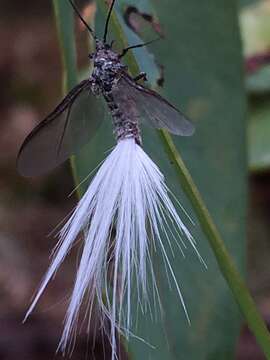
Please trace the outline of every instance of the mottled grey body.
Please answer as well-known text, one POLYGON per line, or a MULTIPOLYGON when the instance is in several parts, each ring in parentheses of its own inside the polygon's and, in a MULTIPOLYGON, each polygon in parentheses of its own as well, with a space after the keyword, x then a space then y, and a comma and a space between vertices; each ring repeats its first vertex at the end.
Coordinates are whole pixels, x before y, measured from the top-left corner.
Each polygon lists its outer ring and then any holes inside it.
POLYGON ((96 51, 93 55, 94 67, 92 74, 90 78, 91 84, 91 89, 96 96, 102 95, 106 101, 112 116, 114 131, 117 141, 123 139, 133 137, 138 144, 141 144, 141 139, 139 125, 139 114, 135 105, 128 96, 128 94, 122 93, 121 94, 117 92, 117 84, 127 67, 121 63, 118 55, 102 42, 97 41, 96 46, 96 51))

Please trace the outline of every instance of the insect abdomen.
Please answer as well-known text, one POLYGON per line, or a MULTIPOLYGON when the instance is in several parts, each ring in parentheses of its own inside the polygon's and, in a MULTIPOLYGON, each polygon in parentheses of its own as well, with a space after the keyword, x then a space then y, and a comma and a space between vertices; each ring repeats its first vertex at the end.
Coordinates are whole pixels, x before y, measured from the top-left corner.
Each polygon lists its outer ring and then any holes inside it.
POLYGON ((111 112, 115 136, 117 141, 122 140, 126 138, 134 138, 137 143, 141 146, 141 139, 139 126, 138 122, 139 118, 138 113, 136 110, 135 106, 130 106, 127 98, 123 103, 123 99, 117 99, 117 96, 113 96, 112 93, 105 96, 105 99, 111 112))

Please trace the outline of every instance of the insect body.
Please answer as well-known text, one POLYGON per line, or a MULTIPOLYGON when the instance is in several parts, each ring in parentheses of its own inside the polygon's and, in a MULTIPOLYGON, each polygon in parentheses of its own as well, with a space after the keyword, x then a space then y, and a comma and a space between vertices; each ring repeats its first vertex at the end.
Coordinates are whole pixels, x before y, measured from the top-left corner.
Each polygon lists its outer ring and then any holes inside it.
POLYGON ((69 1, 94 38, 96 45, 96 52, 89 56, 94 62, 93 72, 90 77, 73 88, 52 113, 47 116, 26 138, 20 150, 17 161, 18 171, 25 176, 31 176, 40 175, 52 169, 67 159, 89 141, 99 127, 104 117, 104 105, 101 100, 102 96, 105 100, 113 119, 115 136, 117 140, 127 137, 134 137, 137 143, 141 145, 141 140, 139 128, 139 121, 156 128, 163 128, 176 135, 190 136, 194 131, 194 125, 177 109, 155 92, 137 83, 137 79, 144 76, 139 75, 134 79, 128 74, 127 67, 121 63, 121 58, 126 54, 128 50, 146 45, 142 44, 127 47, 120 55, 113 51, 111 45, 106 43, 106 38, 110 15, 114 4, 113 0, 107 19, 103 41, 99 40, 92 30, 80 15, 75 5, 69 1))
POLYGON ((105 44, 97 40, 97 50, 93 57, 94 63, 94 70, 89 80, 91 83, 91 89, 94 95, 102 94, 109 108, 113 120, 115 136, 117 140, 123 139, 129 137, 133 137, 139 145, 141 142, 140 133, 138 124, 139 120, 139 113, 136 108, 136 104, 129 97, 127 93, 117 91, 119 80, 121 84, 123 76, 128 76, 126 72, 127 67, 121 63, 119 56, 105 44))

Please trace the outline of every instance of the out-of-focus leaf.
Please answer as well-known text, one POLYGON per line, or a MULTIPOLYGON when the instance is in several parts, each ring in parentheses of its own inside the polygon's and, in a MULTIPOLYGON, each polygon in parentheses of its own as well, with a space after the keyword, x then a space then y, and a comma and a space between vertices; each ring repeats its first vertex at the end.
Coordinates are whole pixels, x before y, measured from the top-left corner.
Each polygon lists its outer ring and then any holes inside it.
MULTIPOLYGON (((159 62, 165 66, 165 82, 164 95, 194 119, 197 124, 196 135, 191 138, 178 138, 174 139, 205 199, 208 207, 239 267, 243 269, 245 254, 246 170, 245 145, 245 105, 242 73, 241 52, 237 22, 237 4, 231 0, 216 1, 212 0, 201 2, 194 0, 188 2, 173 0, 169 3, 159 0, 155 0, 155 11, 165 32, 165 40, 151 46, 151 50, 159 62)), ((183 292, 191 319, 191 326, 188 325, 175 292, 169 290, 164 264, 159 254, 153 254, 161 298, 164 309, 162 320, 152 320, 149 314, 139 315, 136 322, 137 306, 134 306, 134 325, 133 332, 154 346, 153 348, 138 340, 132 339, 129 347, 134 359, 197 359, 233 359, 236 341, 239 333, 240 319, 237 307, 223 278, 217 268, 216 262, 205 237, 197 226, 190 226, 200 250, 208 265, 207 272, 201 265, 193 252, 187 248, 185 260, 176 248, 172 263, 183 292)), ((148 129, 143 129, 144 148, 159 165, 166 177, 169 186, 191 215, 193 211, 180 188, 177 176, 164 151, 158 133, 148 129)), ((105 156, 105 151, 109 149, 114 142, 110 121, 107 119, 97 135, 77 159, 76 164, 81 178, 87 175, 105 156)), ((134 52, 143 72, 143 54, 139 51, 134 52)), ((140 0, 136 4, 141 11, 148 6, 146 1, 140 0)), ((131 43, 130 29, 123 27, 131 43)), ((117 9, 118 14, 122 14, 124 1, 117 9)), ((122 33, 115 33, 116 40, 122 37, 122 33)), ((98 30, 102 22, 99 17, 98 30)))
POLYGON ((61 46, 61 53, 63 65, 63 92, 66 93, 74 87, 77 83, 76 55, 75 45, 74 26, 74 19, 73 12, 69 4, 65 1, 54 0, 53 3, 55 14, 60 46, 61 46))
MULTIPOLYGON (((260 1, 253 2, 247 6, 243 6, 240 12, 240 24, 243 43, 244 54, 246 58, 246 63, 247 63, 259 56, 270 52, 270 4, 268 0, 262 0, 260 1)), ((258 94, 270 91, 270 66, 268 65, 270 61, 268 60, 265 64, 259 65, 256 71, 249 72, 247 68, 246 84, 247 90, 251 93, 258 94)))
POLYGON ((255 72, 251 74, 246 77, 246 86, 249 93, 260 95, 258 94, 264 94, 268 92, 270 92, 270 65, 261 68, 255 72))
POLYGON ((244 52, 245 56, 248 56, 263 52, 264 50, 269 49, 270 45, 270 4, 268 0, 262 0, 255 3, 245 7, 243 7, 240 13, 240 23, 243 42, 244 52))
POLYGON ((239 3, 241 7, 247 6, 255 3, 261 0, 239 0, 239 3))
POLYGON ((266 103, 256 107, 253 111, 251 111, 248 131, 249 151, 249 166, 252 171, 262 171, 270 168, 270 163, 270 112, 269 99, 266 103))
POLYGON ((270 113, 269 100, 265 95, 270 92, 270 67, 269 63, 270 55, 270 3, 266 0, 257 0, 241 8, 240 19, 241 30, 244 47, 244 52, 246 56, 246 66, 247 70, 246 81, 246 89, 252 95, 256 95, 256 98, 263 97, 262 101, 251 101, 251 109, 249 114, 248 133, 249 159, 249 167, 251 171, 262 171, 270 168, 270 148, 269 144, 270 132, 270 113))

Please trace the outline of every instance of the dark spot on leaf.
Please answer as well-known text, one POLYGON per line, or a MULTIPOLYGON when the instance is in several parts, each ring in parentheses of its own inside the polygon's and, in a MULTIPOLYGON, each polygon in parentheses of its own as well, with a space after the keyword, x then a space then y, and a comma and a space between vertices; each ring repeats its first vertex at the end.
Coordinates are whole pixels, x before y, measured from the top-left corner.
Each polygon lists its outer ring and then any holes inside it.
POLYGON ((161 26, 158 20, 152 15, 147 13, 141 12, 134 6, 128 6, 125 11, 123 16, 126 23, 135 33, 140 34, 143 29, 142 30, 143 24, 143 22, 145 22, 152 27, 152 28, 159 36, 163 37, 164 35, 162 31, 161 26))
MULTIPOLYGON (((152 39, 155 34, 159 34, 159 38, 165 37, 162 31, 161 26, 157 18, 151 14, 139 11, 137 7, 133 6, 128 6, 124 12, 123 17, 125 22, 130 29, 142 38, 147 42, 152 39), (154 34, 153 33, 154 30, 154 34)), ((164 83, 164 66, 160 64, 155 60, 156 65, 159 70, 159 75, 155 82, 158 87, 163 87, 164 83)))

